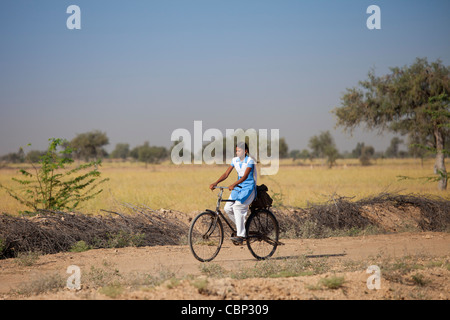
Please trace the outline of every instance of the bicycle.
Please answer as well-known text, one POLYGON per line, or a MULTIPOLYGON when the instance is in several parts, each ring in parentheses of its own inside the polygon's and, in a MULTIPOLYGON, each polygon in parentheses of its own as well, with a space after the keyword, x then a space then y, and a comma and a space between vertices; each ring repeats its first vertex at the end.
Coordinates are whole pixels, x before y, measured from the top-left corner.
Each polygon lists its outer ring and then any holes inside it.
MULTIPOLYGON (((203 212, 197 215, 192 221, 189 229, 188 240, 189 246, 192 253, 196 259, 202 262, 212 261, 218 254, 222 246, 224 237, 223 219, 231 231, 231 236, 235 235, 236 231, 233 226, 219 209, 222 202, 234 202, 234 200, 226 200, 222 199, 223 191, 229 188, 220 186, 215 188, 220 189, 218 197, 215 211, 207 209, 203 212)), ((246 233, 245 241, 248 248, 252 255, 258 260, 263 260, 272 256, 276 250, 277 246, 281 244, 278 240, 279 234, 279 227, 277 219, 269 209, 265 208, 259 208, 255 209, 251 208, 250 214, 248 217, 245 225, 246 233)), ((238 243, 233 244, 238 245, 238 243)))

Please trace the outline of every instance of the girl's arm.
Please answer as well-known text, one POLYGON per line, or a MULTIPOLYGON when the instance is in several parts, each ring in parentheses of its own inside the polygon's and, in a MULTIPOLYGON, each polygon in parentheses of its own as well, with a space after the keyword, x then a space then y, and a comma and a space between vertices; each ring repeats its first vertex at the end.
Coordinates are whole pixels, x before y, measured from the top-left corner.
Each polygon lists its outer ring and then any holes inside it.
POLYGON ((210 189, 213 190, 217 185, 219 183, 228 178, 229 174, 230 174, 234 167, 230 165, 222 176, 214 183, 210 185, 210 189))
POLYGON ((243 176, 238 180, 236 182, 229 186, 229 190, 232 191, 236 186, 237 185, 245 181, 248 177, 250 173, 252 168, 251 167, 247 167, 245 172, 243 176))

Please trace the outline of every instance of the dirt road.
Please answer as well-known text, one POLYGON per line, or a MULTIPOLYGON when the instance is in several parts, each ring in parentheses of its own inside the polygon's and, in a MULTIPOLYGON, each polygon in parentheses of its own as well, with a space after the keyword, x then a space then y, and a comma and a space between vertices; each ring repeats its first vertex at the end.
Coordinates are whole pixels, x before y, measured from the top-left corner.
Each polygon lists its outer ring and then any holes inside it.
POLYGON ((194 259, 187 246, 166 246, 91 250, 79 253, 61 253, 41 256, 29 266, 25 266, 17 259, 0 260, 0 299, 108 299, 112 297, 122 299, 307 299, 315 298, 336 299, 392 299, 413 297, 408 290, 422 289, 421 294, 426 299, 450 299, 450 282, 449 260, 450 254, 450 233, 424 232, 422 233, 401 233, 355 237, 346 237, 319 239, 285 239, 271 261, 278 262, 293 260, 303 257, 310 261, 326 261, 327 269, 320 274, 303 275, 294 277, 233 279, 229 274, 253 267, 258 263, 251 255, 246 246, 236 247, 226 240, 219 256, 207 266, 215 266, 227 274, 220 277, 205 275, 204 264, 194 259), (420 276, 426 285, 416 286, 405 280, 383 279, 381 290, 368 290, 366 281, 369 276, 366 272, 368 266, 379 263, 383 259, 393 260, 406 258, 422 261, 423 268, 418 268, 413 275, 420 276), (166 271, 172 274, 172 285, 160 285, 144 290, 129 285, 120 288, 118 294, 103 293, 92 285, 94 270, 98 273, 97 278, 115 275, 121 280, 127 275, 156 275, 166 271), (22 293, 28 285, 46 277, 51 274, 58 274, 65 282, 69 275, 66 270, 71 264, 80 267, 82 290, 72 291, 65 289, 40 294, 38 290, 24 295, 17 295, 18 291, 22 293), (345 277, 345 282, 336 290, 326 290, 322 287, 318 287, 319 280, 338 275, 345 277), (204 279, 206 288, 199 288, 198 279, 204 279), (88 273, 90 277, 90 286, 83 282, 88 273), (352 264, 357 264, 358 268, 347 268, 352 264))

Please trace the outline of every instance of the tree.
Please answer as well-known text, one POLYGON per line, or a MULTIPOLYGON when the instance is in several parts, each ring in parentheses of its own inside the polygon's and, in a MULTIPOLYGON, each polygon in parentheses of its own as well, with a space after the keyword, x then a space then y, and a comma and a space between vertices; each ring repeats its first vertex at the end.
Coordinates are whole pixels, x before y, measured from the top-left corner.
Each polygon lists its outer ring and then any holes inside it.
POLYGON ((297 159, 307 160, 308 159, 312 160, 312 157, 309 151, 306 149, 301 150, 301 151, 296 149, 289 152, 289 157, 294 161, 297 159))
POLYGON ((284 137, 283 137, 279 139, 279 157, 282 158, 286 158, 288 157, 288 153, 289 149, 288 145, 284 137))
POLYGON ((366 166, 371 164, 370 160, 374 156, 375 152, 375 149, 371 146, 367 146, 366 147, 364 143, 357 143, 356 148, 352 151, 352 155, 354 158, 358 158, 363 166, 366 166))
POLYGON ((70 142, 70 146, 74 149, 74 153, 77 159, 83 158, 86 162, 92 159, 97 160, 95 159, 106 157, 107 153, 103 147, 104 146, 109 144, 109 140, 106 133, 96 130, 90 132, 79 134, 70 142))
POLYGON ((21 168, 22 179, 16 178, 11 179, 20 185, 18 189, 13 189, 0 185, 0 187, 6 190, 9 195, 28 207, 36 211, 40 209, 49 210, 73 210, 82 202, 91 199, 103 191, 96 189, 98 185, 109 179, 104 179, 98 182, 97 179, 101 176, 97 168, 101 164, 101 160, 95 161, 74 167, 70 168, 65 168, 74 162, 69 156, 73 151, 63 139, 51 139, 47 150, 43 155, 39 157, 38 166, 33 165, 34 173, 21 168), (86 170, 93 166, 95 168, 91 170, 86 170), (82 174, 74 176, 77 172, 82 174))
POLYGON ((143 162, 147 165, 149 163, 158 163, 160 162, 169 156, 168 150, 164 147, 151 146, 147 140, 143 145, 135 147, 130 153, 133 158, 139 161, 143 162))
POLYGON ((387 158, 397 158, 399 155, 399 145, 403 143, 403 140, 402 140, 397 137, 395 137, 391 139, 391 141, 390 146, 387 148, 385 154, 387 158))
POLYGON ((368 79, 359 82, 359 86, 348 89, 341 99, 341 106, 334 109, 333 113, 337 116, 337 126, 341 126, 351 132, 358 126, 364 124, 370 130, 377 129, 381 132, 387 130, 409 136, 416 135, 423 141, 427 141, 432 145, 431 149, 436 155, 435 165, 438 176, 438 189, 446 190, 448 177, 445 166, 445 141, 450 132, 449 87, 449 76, 450 68, 443 65, 440 60, 430 63, 424 58, 417 58, 415 62, 409 66, 389 68, 391 72, 383 76, 376 76, 373 70, 368 72, 368 79))
MULTIPOLYGON (((235 156, 235 151, 238 141, 237 136, 233 135, 222 138, 222 153, 223 159, 231 158, 235 156), (232 141, 233 147, 231 151, 227 149, 229 141, 232 141)), ((282 137, 277 140, 278 146, 278 158, 285 158, 289 157, 289 148, 285 138, 282 137)), ((246 135, 244 141, 250 149, 250 155, 259 161, 260 157, 260 149, 259 151, 260 143, 260 138, 259 134, 255 130, 256 144, 256 154, 252 154, 252 146, 250 143, 250 138, 246 135)), ((272 144, 275 140, 271 141, 267 141, 267 154, 273 157, 276 155, 272 155, 272 144)), ((209 143, 205 143, 202 147, 201 153, 203 154, 205 149, 209 143)), ((214 150, 211 154, 212 157, 216 156, 214 150)))
POLYGON ((301 152, 300 150, 294 149, 296 150, 291 150, 289 153, 289 157, 294 161, 298 158, 300 158, 301 152))
POLYGON ((312 151, 312 156, 321 158, 325 156, 327 164, 330 168, 334 165, 336 161, 339 156, 339 153, 335 145, 334 140, 329 131, 321 132, 318 136, 314 136, 310 138, 308 146, 312 151))
POLYGON ((45 155, 46 152, 44 152, 37 150, 30 150, 26 155, 26 160, 32 163, 38 163, 42 156, 45 155))
POLYGON ((125 143, 118 143, 113 151, 111 152, 110 157, 114 159, 120 159, 125 160, 130 154, 129 144, 125 143))
POLYGON ((5 161, 9 163, 23 163, 25 160, 25 155, 23 149, 24 148, 19 148, 18 152, 14 153, 15 152, 7 154, 1 157, 1 160, 5 161))
POLYGON ((311 160, 312 160, 312 158, 310 152, 306 149, 304 149, 300 152, 299 157, 304 160, 308 159, 311 160))

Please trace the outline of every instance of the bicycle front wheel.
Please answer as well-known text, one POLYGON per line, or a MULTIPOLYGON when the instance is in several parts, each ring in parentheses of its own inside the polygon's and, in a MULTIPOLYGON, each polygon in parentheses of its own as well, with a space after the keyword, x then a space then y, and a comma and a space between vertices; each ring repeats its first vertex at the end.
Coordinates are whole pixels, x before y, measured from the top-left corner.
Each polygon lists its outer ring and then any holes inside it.
POLYGON ((202 262, 207 262, 212 260, 216 257, 220 250, 223 242, 223 226, 221 221, 217 215, 212 212, 205 211, 207 212, 200 213, 192 222, 189 229, 188 240, 191 251, 196 259, 202 262))
POLYGON ((278 245, 279 229, 278 222, 272 212, 266 209, 260 209, 249 216, 246 226, 247 240, 247 246, 252 255, 259 260, 267 259, 273 255, 278 245))

